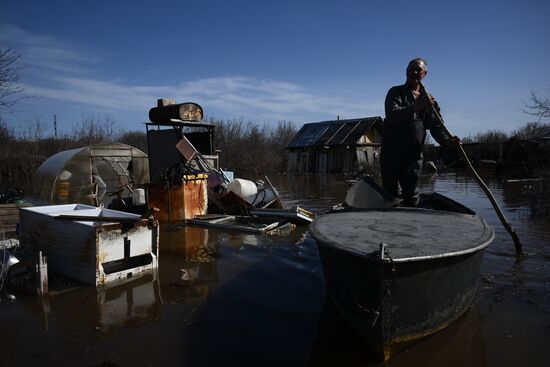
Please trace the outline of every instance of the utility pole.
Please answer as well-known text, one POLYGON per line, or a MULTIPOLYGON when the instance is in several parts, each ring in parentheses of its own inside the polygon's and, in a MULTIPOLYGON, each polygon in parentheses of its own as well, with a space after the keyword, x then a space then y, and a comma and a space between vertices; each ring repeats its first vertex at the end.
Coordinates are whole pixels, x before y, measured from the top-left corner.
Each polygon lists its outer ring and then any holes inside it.
POLYGON ((57 140, 57 123, 56 116, 54 113, 54 136, 57 140))

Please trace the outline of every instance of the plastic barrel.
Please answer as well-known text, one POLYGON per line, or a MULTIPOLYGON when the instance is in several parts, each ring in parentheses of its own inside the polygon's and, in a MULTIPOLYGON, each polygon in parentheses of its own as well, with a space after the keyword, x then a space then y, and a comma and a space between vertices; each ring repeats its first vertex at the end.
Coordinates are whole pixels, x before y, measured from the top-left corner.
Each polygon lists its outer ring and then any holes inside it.
POLYGON ((244 199, 248 197, 257 193, 257 187, 255 183, 251 181, 243 179, 235 179, 229 183, 227 187, 228 191, 232 192, 238 196, 244 199))

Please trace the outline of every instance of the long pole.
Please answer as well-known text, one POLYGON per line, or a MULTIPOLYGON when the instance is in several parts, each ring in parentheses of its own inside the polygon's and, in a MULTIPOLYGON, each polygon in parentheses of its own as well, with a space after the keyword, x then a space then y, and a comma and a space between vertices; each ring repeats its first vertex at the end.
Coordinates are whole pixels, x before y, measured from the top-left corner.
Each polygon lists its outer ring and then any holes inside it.
MULTIPOLYGON (((458 148, 468 168, 476 180, 483 190, 493 206, 502 224, 511 236, 514 242, 515 250, 518 255, 522 253, 522 246, 515 230, 507 220, 502 211, 491 192, 472 165, 461 143, 459 141, 458 148)), ((438 119, 442 127, 449 136, 453 136, 446 127, 442 118, 438 111, 436 110, 432 104, 432 109, 435 115, 438 119)), ((420 82, 421 93, 427 94, 424 85, 420 82)))

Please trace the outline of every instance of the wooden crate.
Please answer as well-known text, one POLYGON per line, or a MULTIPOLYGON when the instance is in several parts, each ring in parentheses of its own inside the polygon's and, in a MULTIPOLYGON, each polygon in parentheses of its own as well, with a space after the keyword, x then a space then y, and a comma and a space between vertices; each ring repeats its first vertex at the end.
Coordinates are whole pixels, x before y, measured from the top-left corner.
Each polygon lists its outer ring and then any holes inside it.
POLYGON ((15 235, 18 221, 19 223, 19 209, 22 207, 29 207, 31 204, 0 204, 0 238, 7 238, 11 236, 15 235))

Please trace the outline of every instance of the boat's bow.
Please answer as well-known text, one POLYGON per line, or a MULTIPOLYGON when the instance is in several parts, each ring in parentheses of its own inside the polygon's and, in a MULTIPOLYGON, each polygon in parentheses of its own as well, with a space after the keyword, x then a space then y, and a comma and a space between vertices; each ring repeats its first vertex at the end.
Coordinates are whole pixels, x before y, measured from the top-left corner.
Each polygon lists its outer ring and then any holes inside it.
POLYGON ((318 245, 329 295, 342 315, 367 337, 386 360, 396 344, 415 339, 439 330, 460 316, 472 303, 484 248, 493 240, 494 232, 487 222, 477 215, 424 209, 393 208, 361 211, 351 211, 327 214, 315 220, 310 227, 310 232, 318 245))

